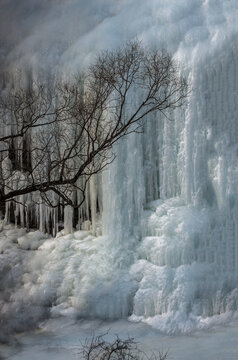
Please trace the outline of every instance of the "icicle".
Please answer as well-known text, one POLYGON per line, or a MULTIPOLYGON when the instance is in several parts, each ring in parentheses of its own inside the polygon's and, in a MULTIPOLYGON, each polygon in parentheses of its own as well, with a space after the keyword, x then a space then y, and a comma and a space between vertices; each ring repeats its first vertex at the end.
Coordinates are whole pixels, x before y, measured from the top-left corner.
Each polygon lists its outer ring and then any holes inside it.
POLYGON ((72 222, 73 216, 73 209, 70 205, 66 205, 64 209, 64 230, 65 234, 69 234, 73 232, 73 220, 72 222))

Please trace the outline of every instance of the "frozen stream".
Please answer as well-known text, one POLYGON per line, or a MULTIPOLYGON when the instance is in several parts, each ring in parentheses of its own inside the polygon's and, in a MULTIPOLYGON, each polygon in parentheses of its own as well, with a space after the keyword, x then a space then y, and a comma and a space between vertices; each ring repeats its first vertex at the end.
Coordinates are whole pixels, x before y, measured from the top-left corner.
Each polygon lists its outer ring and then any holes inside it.
POLYGON ((104 322, 93 320, 80 320, 76 321, 66 317, 61 317, 56 319, 52 319, 44 323, 40 330, 29 333, 24 333, 17 336, 18 345, 10 347, 4 346, 0 347, 3 359, 20 360, 59 360, 64 359, 71 360, 80 359, 78 354, 80 345, 86 338, 90 338, 94 334, 102 334, 109 331, 111 336, 115 334, 122 338, 134 337, 137 342, 141 344, 141 349, 148 353, 152 350, 155 354, 158 350, 169 350, 169 355, 168 359, 179 360, 237 360, 238 354, 238 346, 237 342, 238 332, 238 323, 233 323, 228 326, 216 328, 208 331, 200 331, 189 335, 169 336, 162 334, 158 331, 142 323, 135 324, 124 320, 113 322, 104 322))

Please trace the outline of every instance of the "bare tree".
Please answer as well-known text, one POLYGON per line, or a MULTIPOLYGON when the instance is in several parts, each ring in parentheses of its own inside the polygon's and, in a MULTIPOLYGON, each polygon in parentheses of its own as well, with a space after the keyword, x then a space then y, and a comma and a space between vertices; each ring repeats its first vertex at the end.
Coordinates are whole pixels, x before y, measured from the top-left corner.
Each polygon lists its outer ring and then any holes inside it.
POLYGON ((1 117, 0 130, 1 134, 0 141, 1 149, 0 204, 9 201, 19 201, 20 195, 36 193, 51 207, 55 207, 59 204, 77 207, 84 202, 86 186, 91 176, 100 172, 113 161, 115 155, 112 149, 114 144, 121 138, 133 132, 140 132, 149 114, 158 111, 166 115, 166 110, 178 108, 183 104, 187 94, 187 84, 185 79, 179 75, 179 70, 172 58, 166 51, 153 51, 144 49, 138 42, 132 42, 121 48, 113 51, 105 51, 98 55, 95 61, 85 73, 77 75, 74 80, 66 83, 61 82, 50 86, 45 84, 33 83, 31 89, 19 88, 3 92, 0 102, 0 113, 1 117), (71 193, 77 190, 81 195, 76 203, 71 193))
POLYGON ((133 338, 128 338, 124 340, 121 339, 117 336, 112 342, 105 340, 105 335, 93 336, 91 340, 86 339, 85 343, 82 346, 81 352, 79 353, 80 357, 86 360, 164 360, 168 359, 169 351, 163 352, 159 351, 157 355, 153 354, 150 356, 138 348, 137 344, 133 338))

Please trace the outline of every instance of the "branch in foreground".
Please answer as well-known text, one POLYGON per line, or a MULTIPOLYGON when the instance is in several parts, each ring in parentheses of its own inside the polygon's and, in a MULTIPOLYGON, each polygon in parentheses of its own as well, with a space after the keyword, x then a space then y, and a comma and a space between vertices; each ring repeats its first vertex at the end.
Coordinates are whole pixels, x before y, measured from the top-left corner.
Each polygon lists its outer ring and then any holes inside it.
POLYGON ((86 339, 84 344, 82 344, 82 349, 79 353, 80 359, 91 360, 164 360, 168 359, 168 351, 164 352, 159 351, 157 355, 153 353, 153 354, 149 356, 146 353, 139 349, 138 345, 133 338, 128 338, 124 340, 121 339, 117 336, 114 340, 110 342, 104 339, 107 334, 96 336, 90 340, 86 339))

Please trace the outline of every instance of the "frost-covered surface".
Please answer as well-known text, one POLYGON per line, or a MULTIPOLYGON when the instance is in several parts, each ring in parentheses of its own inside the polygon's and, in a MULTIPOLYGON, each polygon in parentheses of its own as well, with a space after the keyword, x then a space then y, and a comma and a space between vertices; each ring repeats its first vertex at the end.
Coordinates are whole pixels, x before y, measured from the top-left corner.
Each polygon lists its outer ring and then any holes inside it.
MULTIPOLYGON (((6 228, 1 234, 1 301, 2 323, 8 331, 23 329, 49 315, 66 314, 114 319, 129 316, 132 321, 143 321, 166 332, 189 331, 227 321, 234 316, 238 306, 238 139, 238 108, 237 19, 238 7, 237 0, 189 0, 176 1, 152 0, 147 2, 140 0, 121 1, 101 0, 94 7, 81 1, 72 0, 69 7, 64 1, 48 6, 49 2, 45 1, 46 16, 39 19, 34 12, 27 19, 27 26, 32 26, 31 36, 24 37, 20 44, 9 53, 7 59, 12 66, 28 63, 36 77, 40 70, 55 67, 66 76, 89 63, 98 49, 115 47, 136 36, 149 46, 166 45, 180 63, 183 71, 187 74, 191 91, 186 109, 169 115, 170 120, 157 116, 149 117, 143 134, 134 134, 118 145, 116 160, 107 172, 103 173, 102 194, 98 185, 91 186, 86 202, 86 209, 95 209, 95 201, 99 192, 102 203, 102 226, 104 237, 96 238, 81 232, 52 239, 36 238, 32 241, 24 232, 16 237, 13 228, 11 236, 6 228), (44 42, 44 50, 38 45, 44 42), (76 17, 79 12, 81 21, 76 17)), ((43 232, 49 216, 48 209, 42 208, 40 215, 43 232)), ((93 212, 93 229, 97 215, 93 212)), ((66 225, 70 228, 70 220, 66 225)))
POLYGON ((187 72, 191 91, 185 112, 178 111, 170 115, 170 120, 157 117, 149 118, 144 133, 140 136, 132 136, 126 144, 119 145, 118 158, 104 177, 104 191, 111 187, 111 198, 104 201, 104 221, 106 232, 120 244, 128 242, 126 234, 133 234, 138 240, 138 260, 131 266, 131 273, 138 282, 138 288, 133 299, 133 313, 130 319, 134 321, 141 320, 159 329, 169 332, 180 331, 185 332, 209 326, 215 322, 225 321, 233 316, 238 304, 238 169, 237 165, 238 153, 238 104, 237 100, 238 88, 238 63, 236 55, 237 43, 237 28, 234 16, 238 10, 237 2, 226 3, 218 1, 187 1, 174 4, 155 1, 145 6, 151 16, 151 26, 144 31, 141 37, 150 43, 154 41, 153 32, 158 36, 158 42, 165 40, 176 58, 184 65, 184 71, 187 72), (157 23, 152 23, 156 17, 157 23), (149 12, 153 7, 154 13, 149 12))
MULTIPOLYGON (((151 210, 147 210, 146 234, 139 248, 139 260, 132 266, 131 271, 139 282, 139 287, 134 298, 133 314, 130 319, 136 321, 141 320, 164 331, 175 332, 188 332, 195 328, 206 328, 217 322, 223 322, 231 319, 238 307, 238 276, 234 257, 237 250, 233 238, 222 237, 223 228, 217 229, 214 225, 218 220, 222 223, 224 215, 212 209, 184 204, 178 197, 162 202, 151 202, 151 210)), ((235 222, 235 218, 231 219, 235 222)))
POLYGON ((110 250, 106 239, 102 237, 96 238, 85 231, 79 231, 65 236, 61 233, 55 238, 48 238, 38 231, 21 235, 25 231, 8 225, 3 225, 0 241, 0 271, 1 277, 0 283, 1 287, 0 308, 1 319, 0 324, 0 340, 5 341, 9 340, 8 336, 17 331, 23 331, 35 326, 41 321, 49 316, 56 317, 62 315, 107 319, 124 318, 132 312, 132 301, 136 286, 135 282, 130 275, 128 266, 125 262, 125 257, 129 259, 129 265, 133 260, 134 254, 128 250, 126 256, 126 250, 121 251, 110 250))

